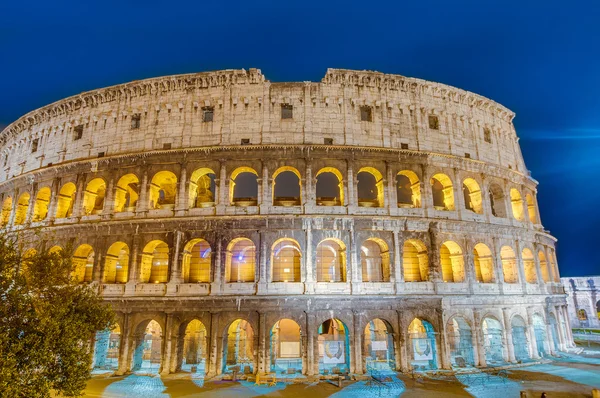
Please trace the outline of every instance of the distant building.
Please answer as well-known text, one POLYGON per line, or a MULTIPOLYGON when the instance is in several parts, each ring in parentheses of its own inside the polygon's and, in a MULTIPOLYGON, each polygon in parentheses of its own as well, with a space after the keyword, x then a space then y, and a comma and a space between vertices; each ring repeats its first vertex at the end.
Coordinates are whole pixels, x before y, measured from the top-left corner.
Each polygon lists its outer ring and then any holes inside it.
POLYGON ((568 312, 570 323, 573 328, 593 328, 600 329, 600 276, 585 276, 587 277, 561 278, 563 284, 568 295, 568 312))

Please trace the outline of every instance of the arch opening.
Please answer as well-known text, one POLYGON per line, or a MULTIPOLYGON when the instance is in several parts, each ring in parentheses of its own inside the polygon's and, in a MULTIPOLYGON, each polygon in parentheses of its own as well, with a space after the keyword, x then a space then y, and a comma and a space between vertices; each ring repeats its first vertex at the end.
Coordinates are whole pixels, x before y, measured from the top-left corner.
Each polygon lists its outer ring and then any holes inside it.
POLYGON ((511 204, 513 216, 516 220, 520 221, 524 221, 524 213, 523 202, 521 194, 517 189, 511 187, 510 194, 511 204))
POLYGON ((255 282, 256 258, 256 249, 254 244, 250 239, 244 238, 236 238, 229 244, 227 252, 225 279, 227 283, 255 282))
POLYGON ((384 183, 382 174, 377 169, 370 167, 362 167, 357 174, 357 189, 358 205, 362 207, 384 207, 384 183))
POLYGON ((412 369, 416 371, 421 371, 437 369, 437 357, 436 334, 432 325, 427 321, 416 318, 410 323, 408 329, 411 354, 409 358, 412 369))
POLYGON ((277 373, 294 374, 302 373, 302 347, 301 330, 299 326, 294 320, 288 319, 280 319, 273 327, 270 332, 270 370, 277 373))
POLYGON ((538 354, 541 358, 549 355, 546 348, 547 338, 547 329, 544 320, 541 315, 537 314, 533 314, 532 319, 534 332, 538 354))
POLYGON ((525 247, 522 251, 522 259, 524 267, 524 271, 526 282, 530 284, 534 284, 537 283, 537 275, 535 263, 533 254, 531 250, 525 247))
POLYGON ((2 206, 1 214, 0 219, 0 227, 3 227, 7 225, 9 221, 11 212, 12 210, 12 197, 8 197, 4 199, 2 206))
POLYGON ((434 207, 438 210, 450 211, 455 210, 454 199, 453 185, 451 179, 447 175, 439 173, 440 174, 436 174, 432 177, 430 182, 432 186, 433 203, 434 207))
POLYGON ((295 168, 289 167, 281 167, 273 174, 273 205, 288 207, 301 205, 301 177, 299 172, 295 168))
POLYGON ((316 186, 315 190, 316 194, 316 204, 319 206, 340 206, 344 204, 343 178, 341 173, 336 169, 332 167, 327 167, 320 170, 319 171, 316 176, 316 186))
POLYGON ((173 210, 176 202, 177 190, 177 185, 178 183, 176 175, 172 172, 168 171, 158 171, 153 177, 150 184, 149 193, 149 209, 166 209, 173 210))
POLYGON ((489 188, 488 194, 489 198, 492 215, 499 218, 505 218, 507 217, 504 193, 502 189, 498 184, 492 183, 489 188))
POLYGON ((103 210, 106 191, 106 185, 105 181, 101 178, 95 178, 88 183, 84 192, 83 203, 83 209, 84 215, 93 215, 100 214, 103 210))
POLYGON ((421 282, 429 280, 429 264, 427 251, 427 247, 421 241, 414 239, 409 239, 404 242, 403 247, 403 258, 404 278, 406 282, 421 282))
POLYGON ((106 255, 105 262, 103 282, 106 283, 126 283, 128 280, 129 260, 130 254, 128 245, 123 242, 114 242, 109 248, 106 255))
POLYGON ((210 273, 212 257, 212 250, 210 245, 203 239, 198 238, 190 241, 185 245, 183 252, 182 270, 184 283, 208 283, 211 281, 211 277, 210 273))
POLYGON ((134 340, 134 348, 132 364, 132 372, 139 374, 158 374, 161 369, 163 334, 162 328, 157 321, 152 320, 145 325, 141 324, 137 328, 134 340))
POLYGON ((110 371, 114 371, 118 370, 119 364, 119 351, 121 340, 121 332, 120 328, 117 324, 112 330, 105 330, 96 333, 94 349, 93 368, 96 371, 106 370, 110 371))
POLYGON ((475 273, 477 282, 482 283, 495 283, 494 272, 494 262, 493 257, 491 251, 488 246, 482 243, 478 243, 474 248, 473 252, 474 256, 474 261, 475 273))
POLYGON ((93 277, 94 257, 94 251, 90 245, 86 244, 81 244, 75 251, 72 259, 73 265, 73 269, 72 276, 77 282, 82 283, 87 282, 91 282, 93 277))
POLYGON ((56 218, 67 218, 72 216, 73 211, 73 207, 76 193, 76 187, 74 183, 68 182, 61 187, 58 197, 57 204, 56 218))
POLYGON ((301 278, 301 251, 299 245, 294 239, 284 238, 277 241, 273 244, 271 252, 272 276, 272 282, 300 282, 301 278))
POLYGON ((32 222, 38 222, 46 219, 48 214, 49 206, 51 195, 51 191, 49 187, 44 187, 39 190, 36 196, 36 199, 34 203, 34 209, 32 217, 32 222))
POLYGON ((370 238, 365 240, 360 249, 361 257, 362 279, 363 282, 390 282, 390 254, 386 242, 378 238, 370 238))
POLYGON ((239 167, 231 174, 230 181, 230 196, 232 205, 241 207, 256 206, 258 202, 258 173, 253 169, 249 167, 239 167))
POLYGON ((114 209, 115 213, 126 212, 132 212, 136 210, 137 203, 139 199, 139 180, 137 176, 133 174, 126 174, 119 179, 115 188, 114 209))
POLYGON ((319 373, 324 375, 331 374, 348 374, 350 363, 350 338, 348 329, 344 323, 336 318, 325 320, 318 328, 319 373))
POLYGON ((455 368, 466 368, 475 366, 473 344, 473 337, 471 328, 466 320, 460 316, 455 316, 448 322, 447 331, 450 353, 451 365, 455 368))
POLYGON ((254 334, 253 329, 247 320, 237 319, 230 324, 225 337, 224 350, 223 373, 238 372, 236 373, 250 374, 254 373, 255 364, 254 363, 254 334))
POLYGON ((540 269, 542 277, 542 278, 545 283, 550 282, 550 276, 548 268, 548 264, 546 260, 546 257, 543 251, 540 250, 538 253, 538 257, 540 265, 540 269))
POLYGON ((183 341, 179 344, 180 350, 178 356, 180 359, 180 369, 194 374, 205 375, 206 373, 207 345, 207 329, 201 321, 194 319, 187 324, 183 336, 183 341))
POLYGON ((538 223, 535 204, 533 197, 530 193, 527 193, 525 199, 526 197, 527 211, 530 223, 536 224, 538 223))
POLYGON ((141 257, 141 270, 140 281, 143 283, 165 283, 168 281, 169 263, 169 247, 165 242, 158 240, 153 240, 144 247, 141 257))
POLYGON ((189 184, 189 208, 205 208, 215 206, 216 188, 216 181, 215 183, 216 176, 215 172, 209 168, 199 168, 192 173, 189 184))
POLYGON ((397 201, 398 207, 408 207, 417 208, 421 207, 421 190, 419 178, 413 171, 407 170, 403 170, 398 173, 396 177, 397 189, 397 201))
POLYGON ((505 363, 504 356, 504 350, 502 342, 503 340, 503 331, 501 323, 497 319, 490 317, 485 317, 482 322, 482 327, 484 343, 484 348, 486 363, 488 367, 500 365, 505 363))
POLYGON ((336 239, 326 239, 317 245, 316 261, 317 267, 317 282, 346 282, 346 247, 342 242, 336 239))
POLYGON ((458 244, 452 241, 448 241, 443 243, 440 249, 440 256, 442 272, 442 277, 444 282, 448 282, 457 283, 465 281, 464 258, 462 252, 462 250, 458 244))
POLYGON ((465 208, 477 214, 483 214, 483 208, 482 193, 479 184, 475 180, 471 178, 466 178, 463 183, 463 192, 464 198, 465 208))
POLYGON ((516 257, 514 251, 511 247, 507 246, 503 246, 501 249, 501 259, 503 271, 504 281, 506 283, 515 284, 519 282, 519 278, 518 274, 516 257))
POLYGON ((527 333, 525 321, 519 316, 517 315, 513 317, 511 322, 512 336, 514 351, 515 359, 520 362, 530 359, 527 336, 527 333))
POLYGON ((27 216, 27 212, 29 207, 30 195, 29 193, 25 192, 19 198, 17 202, 17 207, 15 212, 14 225, 21 225, 25 223, 27 216))
POLYGON ((396 368, 395 359, 395 351, 394 346, 393 331, 389 323, 379 318, 375 318, 366 325, 364 331, 364 357, 366 370, 370 375, 373 371, 378 372, 394 372, 396 368))

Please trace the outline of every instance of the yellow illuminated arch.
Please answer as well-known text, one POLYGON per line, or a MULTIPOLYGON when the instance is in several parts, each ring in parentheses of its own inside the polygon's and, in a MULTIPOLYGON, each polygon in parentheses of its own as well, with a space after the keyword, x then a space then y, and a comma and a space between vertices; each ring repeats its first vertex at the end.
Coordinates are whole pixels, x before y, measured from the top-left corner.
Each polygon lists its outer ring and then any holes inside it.
POLYGON ((183 278, 185 283, 210 283, 210 275, 212 252, 211 246, 209 244, 206 240, 199 238, 190 240, 185 246, 183 253, 183 265, 182 269, 183 273, 183 278))
POLYGON ((407 239, 403 245, 403 260, 404 278, 406 282, 420 282, 429 280, 429 263, 427 251, 427 246, 421 241, 417 239, 407 239))
POLYGON ((474 261, 476 280, 482 283, 492 283, 495 281, 494 274, 494 264, 493 257, 491 251, 488 246, 482 243, 478 243, 474 248, 473 252, 474 256, 474 261))
POLYGON ((114 209, 115 212, 135 211, 139 197, 139 178, 134 174, 130 173, 123 176, 118 180, 115 190, 114 209))
POLYGON ((271 276, 272 282, 300 282, 301 276, 301 265, 302 253, 299 245, 296 240, 289 238, 281 238, 274 242, 271 248, 271 276))
MULTIPOLYGON (((360 173, 367 173, 373 176, 375 180, 375 187, 374 187, 377 192, 376 199, 376 207, 383 207, 385 202, 384 197, 385 195, 384 190, 384 186, 383 175, 376 168, 370 167, 363 167, 357 171, 357 180, 360 173)), ((360 206, 363 206, 370 202, 369 200, 365 200, 361 205, 362 198, 358 198, 360 206)))
POLYGON ((169 248, 167 244, 160 240, 153 240, 146 244, 142 252, 140 277, 141 283, 164 283, 168 281, 169 263, 169 248))
POLYGON ((513 188, 510 191, 511 205, 514 218, 519 221, 523 221, 524 217, 524 213, 522 197, 520 192, 517 189, 513 188))
POLYGON ((505 283, 515 284, 519 281, 517 265, 515 253, 513 249, 509 246, 503 246, 501 249, 501 258, 503 270, 504 280, 505 283))
POLYGON ((442 210, 446 210, 450 211, 455 209, 454 198, 453 185, 451 180, 446 174, 438 173, 431 177, 430 183, 431 183, 434 196, 434 206, 442 210), (436 182, 440 184, 439 190, 441 193, 440 202, 438 203, 435 202, 436 198, 436 182))
POLYGON ((51 191, 49 187, 44 187, 39 190, 36 196, 36 199, 34 205, 34 210, 32 218, 32 222, 37 222, 46 219, 48 212, 48 208, 50 200, 51 195, 51 191))
POLYGON ((410 191, 411 196, 410 203, 405 203, 398 200, 399 206, 410 204, 415 208, 421 207, 421 192, 420 181, 416 173, 410 170, 403 170, 397 173, 397 181, 399 176, 403 176, 407 178, 410 185, 406 187, 397 186, 397 190, 406 189, 404 190, 410 191))
POLYGON ((249 238, 236 238, 231 241, 227 247, 226 262, 225 279, 227 283, 244 282, 255 282, 256 258, 256 249, 254 244, 249 238))
POLYGON ((191 174, 189 185, 189 202, 188 204, 190 208, 210 207, 214 205, 215 199, 215 194, 211 189, 213 180, 210 176, 212 175, 216 177, 216 173, 210 168, 198 168, 191 174))
POLYGON ((388 245, 383 239, 372 237, 364 241, 364 242, 361 246, 361 258, 362 278, 363 282, 390 282, 390 257, 388 245))
POLYGON ((26 221, 27 213, 29 206, 30 194, 26 192, 19 197, 17 204, 17 208, 15 214, 14 225, 22 225, 26 221))
POLYGON ((10 218, 10 214, 12 210, 12 197, 8 196, 10 197, 5 198, 3 202, 2 207, 0 219, 0 227, 5 227, 8 223, 10 218))
POLYGON ((463 181, 463 189, 466 189, 465 202, 465 208, 474 212, 478 214, 483 214, 483 210, 482 193, 479 184, 472 178, 468 178, 463 181))
POLYGON ((129 261, 130 254, 128 245, 123 242, 114 242, 109 248, 106 255, 103 279, 103 283, 126 283, 128 279, 129 261))
POLYGON ((95 255, 92 247, 88 244, 83 244, 78 246, 73 255, 73 270, 72 275, 77 282, 88 282, 92 281, 93 276, 94 258, 95 255))
POLYGON ((76 187, 74 183, 68 182, 61 187, 58 197, 57 201, 57 205, 56 218, 63 218, 70 217, 72 214, 76 191, 76 187))
POLYGON ((84 214, 87 215, 93 214, 97 214, 103 210, 106 187, 106 182, 101 178, 95 178, 88 183, 84 192, 83 205, 84 214))
POLYGON ((162 170, 164 171, 157 172, 152 178, 149 190, 149 201, 150 209, 173 209, 174 207, 177 194, 177 176, 172 172, 162 170))
POLYGON ((335 205, 344 205, 344 190, 343 177, 340 171, 333 167, 324 167, 317 172, 315 176, 317 183, 315 189, 316 194, 317 198, 317 205, 330 205, 330 201, 335 205), (339 198, 332 198, 320 197, 318 190, 319 186, 318 177, 325 173, 332 173, 337 178, 338 182, 338 192, 339 198))
POLYGON ((446 282, 464 282, 465 280, 464 259, 462 249, 456 242, 450 241, 445 241, 440 248, 440 257, 443 281, 446 282))

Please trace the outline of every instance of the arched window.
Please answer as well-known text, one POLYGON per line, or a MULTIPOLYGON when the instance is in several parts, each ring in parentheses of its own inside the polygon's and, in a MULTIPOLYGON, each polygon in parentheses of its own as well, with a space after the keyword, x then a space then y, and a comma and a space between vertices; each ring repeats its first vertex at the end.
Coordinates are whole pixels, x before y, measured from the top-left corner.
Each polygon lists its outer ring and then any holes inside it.
POLYGON ((488 246, 482 243, 478 243, 474 248, 473 252, 474 256, 474 261, 476 280, 481 283, 494 283, 495 280, 494 275, 494 264, 493 257, 491 251, 488 246))
POLYGON ((230 192, 231 204, 237 206, 245 207, 257 205, 258 191, 258 173, 253 169, 249 167, 239 167, 232 172, 230 179, 230 186, 229 188, 230 192))
POLYGON ((440 173, 433 176, 430 182, 432 186, 433 202, 435 208, 439 210, 444 210, 449 211, 454 210, 454 195, 452 182, 450 178, 446 175, 440 173))
POLYGON ((149 209, 173 209, 175 204, 177 192, 177 178, 175 174, 169 171, 160 171, 154 175, 151 181, 149 192, 149 209))
POLYGON ((255 244, 249 239, 245 238, 237 238, 230 242, 227 251, 227 259, 225 277, 226 283, 245 282, 255 282, 256 256, 255 244))
POLYGON ((515 254, 513 249, 508 246, 503 246, 501 249, 501 258, 502 266, 503 270, 504 282, 513 284, 518 283, 519 280, 515 254))
POLYGON ((95 178, 88 183, 84 192, 83 205, 84 214, 87 215, 94 214, 98 214, 102 212, 104 205, 104 201, 106 188, 106 184, 104 180, 100 178, 95 178))
POLYGON ((282 167, 275 171, 273 175, 273 204, 276 206, 283 206, 287 207, 292 206, 297 206, 301 205, 301 176, 298 170, 292 167, 286 167, 282 167))
POLYGON ((533 254, 531 250, 525 247, 522 252, 522 259, 524 267, 524 271, 526 282, 532 284, 537 283, 537 274, 533 254))
POLYGON ((48 208, 50 200, 51 195, 51 191, 49 187, 44 187, 39 190, 36 196, 36 199, 34 205, 34 210, 32 218, 32 222, 37 222, 46 219, 48 212, 48 208))
POLYGON ((526 199, 528 214, 529 219, 531 223, 536 224, 538 223, 536 213, 535 203, 533 197, 530 193, 526 193, 526 199))
POLYGON ((504 193, 501 187, 497 184, 491 183, 489 189, 489 198, 491 207, 492 215, 496 217, 503 218, 507 217, 505 200, 504 193))
POLYGON ((115 189, 114 210, 116 213, 123 212, 131 212, 135 211, 139 197, 139 180, 137 176, 133 174, 126 174, 119 179, 115 189))
POLYGON ((216 175, 212 169, 206 168, 201 168, 194 171, 190 177, 189 190, 189 208, 202 208, 211 207, 215 205, 216 189, 215 181, 216 175))
POLYGON ((317 245, 317 254, 316 258, 317 266, 317 282, 346 282, 346 247, 342 242, 336 239, 326 239, 317 245))
POLYGON ((228 327, 226 342, 224 345, 223 366, 223 371, 227 372, 234 368, 244 372, 253 373, 254 367, 254 333, 250 323, 245 320, 237 319, 228 327))
POLYGON ((163 347, 163 338, 161 325, 156 320, 146 320, 138 325, 134 333, 134 346, 132 362, 132 371, 144 374, 155 374, 159 373, 161 366, 163 347))
POLYGON ((141 274, 140 281, 143 283, 164 283, 168 281, 169 265, 169 247, 165 242, 158 240, 154 240, 145 245, 144 250, 143 248, 141 263, 141 274))
POLYGON ((185 329, 183 341, 183 348, 180 360, 181 369, 190 373, 195 368, 195 373, 202 375, 206 374, 207 344, 207 330, 203 323, 196 319, 194 319, 188 323, 185 329))
POLYGON ((29 208, 30 194, 26 192, 18 198, 16 213, 15 211, 14 225, 22 225, 26 221, 28 208, 29 208))
POLYGON ((319 364, 319 371, 321 374, 333 372, 336 367, 340 373, 349 371, 350 359, 350 338, 348 329, 344 323, 338 319, 333 318, 327 320, 320 325, 318 329, 318 342, 319 364))
POLYGON ((443 243, 440 249, 441 264, 443 281, 446 282, 465 282, 464 260, 462 250, 458 244, 452 241, 448 241, 443 243))
POLYGON ((463 183, 463 191, 465 207, 466 209, 474 212, 477 214, 483 214, 482 198, 482 194, 479 185, 475 180, 471 178, 466 178, 463 183))
POLYGON ((73 210, 73 206, 75 198, 76 190, 76 185, 70 182, 62 186, 59 192, 58 201, 57 205, 56 218, 64 218, 71 217, 73 210))
POLYGON ((385 372, 395 371, 395 356, 393 330, 388 322, 379 318, 375 318, 366 325, 364 331, 364 344, 366 355, 365 360, 367 369, 373 369, 385 372))
POLYGON ((129 251, 128 245, 123 242, 114 242, 109 248, 106 255, 105 262, 103 282, 106 283, 125 283, 128 281, 129 251))
POLYGON ((530 359, 528 344, 527 332, 526 327, 525 321, 520 316, 516 315, 512 318, 511 325, 512 333, 512 337, 515 359, 520 362, 530 359))
POLYGON ((407 170, 403 170, 398 173, 396 177, 397 187, 397 199, 398 207, 410 207, 417 208, 421 207, 421 195, 420 182, 418 176, 413 171, 407 170))
POLYGON ((550 276, 548 268, 548 264, 546 260, 546 257, 543 251, 540 250, 538 253, 539 263, 540 261, 540 267, 542 278, 545 283, 550 282, 550 276))
POLYGON ((446 327, 447 338, 449 346, 450 356, 452 366, 458 368, 464 368, 475 366, 473 347, 472 333, 471 328, 467 321, 461 316, 454 316, 448 323, 446 327))
POLYGON ((280 319, 273 327, 270 334, 271 348, 270 352, 271 356, 271 371, 279 373, 284 372, 287 374, 302 373, 302 346, 301 331, 299 326, 294 320, 288 319, 280 319))
POLYGON ((482 322, 482 326, 484 345, 483 349, 484 349, 486 364, 489 367, 501 364, 504 364, 504 355, 503 332, 502 324, 496 319, 492 317, 485 317, 482 322))
POLYGON ((376 169, 372 167, 362 167, 357 174, 357 187, 358 205, 364 207, 384 207, 384 187, 382 174, 376 169))
POLYGON ((376 238, 366 239, 361 247, 361 256, 362 278, 363 282, 390 282, 390 263, 388 246, 383 240, 376 238))
POLYGON ((416 318, 410 323, 408 328, 409 342, 409 349, 411 350, 410 359, 410 363, 413 369, 420 370, 426 370, 437 369, 436 350, 435 332, 432 325, 427 321, 416 318))
POLYGON ((428 271, 429 264, 427 252, 427 247, 421 241, 414 239, 409 239, 404 242, 403 249, 403 258, 404 280, 407 282, 420 282, 429 280, 429 269, 428 271))
POLYGON ((209 283, 211 279, 210 275, 212 251, 208 242, 203 239, 194 239, 185 244, 183 255, 183 278, 185 283, 209 283))
POLYGON ((344 199, 343 178, 341 173, 336 169, 329 166, 318 171, 316 175, 316 203, 320 206, 340 206, 344 205, 344 199))
POLYGON ((510 191, 511 205, 514 218, 519 221, 523 221, 524 217, 524 213, 522 197, 520 193, 517 189, 513 188, 510 191))
POLYGON ((4 199, 2 206, 1 214, 0 219, 0 227, 3 227, 7 225, 9 221, 12 208, 12 197, 8 197, 4 199))
POLYGON ((81 244, 75 251, 73 255, 73 264, 74 270, 72 274, 73 278, 78 282, 91 282, 93 277, 94 257, 94 252, 91 246, 87 244, 81 244))
POLYGON ((301 251, 297 242, 291 239, 284 238, 277 241, 273 244, 271 262, 272 260, 272 282, 300 282, 301 278, 301 251))

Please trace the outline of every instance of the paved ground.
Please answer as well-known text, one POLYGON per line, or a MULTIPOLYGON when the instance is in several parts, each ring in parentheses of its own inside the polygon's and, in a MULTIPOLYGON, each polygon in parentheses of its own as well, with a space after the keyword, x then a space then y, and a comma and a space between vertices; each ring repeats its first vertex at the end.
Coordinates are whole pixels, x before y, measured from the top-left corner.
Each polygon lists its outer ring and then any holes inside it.
POLYGON ((120 397, 143 398, 166 397, 214 397, 218 398, 235 397, 308 397, 312 398, 331 397, 369 398, 382 397, 465 397, 500 398, 519 397, 520 391, 526 391, 529 397, 540 397, 542 392, 546 392, 548 398, 571 397, 591 397, 592 388, 600 388, 600 350, 586 350, 581 356, 570 355, 547 363, 511 369, 499 376, 483 374, 413 378, 409 375, 401 375, 389 382, 385 386, 373 387, 363 381, 353 382, 344 382, 342 388, 327 382, 308 384, 278 383, 272 387, 257 387, 251 382, 211 381, 195 380, 186 375, 170 376, 165 378, 135 375, 120 377, 96 376, 90 380, 85 393, 87 397, 120 397))

